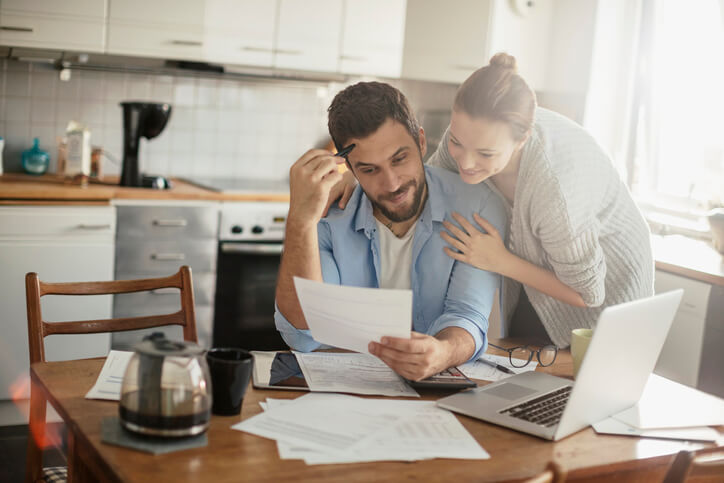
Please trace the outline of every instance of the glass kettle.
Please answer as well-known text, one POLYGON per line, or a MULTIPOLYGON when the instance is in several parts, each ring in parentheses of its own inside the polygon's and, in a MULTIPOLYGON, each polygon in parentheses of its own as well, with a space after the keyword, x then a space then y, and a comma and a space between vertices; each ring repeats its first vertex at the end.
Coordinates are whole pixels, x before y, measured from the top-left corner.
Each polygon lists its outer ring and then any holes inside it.
POLYGON ((119 413, 121 425, 132 432, 153 436, 176 437, 196 435, 203 432, 208 428, 212 403, 211 380, 203 349, 195 343, 167 340, 163 333, 153 333, 135 346, 122 381, 119 413))

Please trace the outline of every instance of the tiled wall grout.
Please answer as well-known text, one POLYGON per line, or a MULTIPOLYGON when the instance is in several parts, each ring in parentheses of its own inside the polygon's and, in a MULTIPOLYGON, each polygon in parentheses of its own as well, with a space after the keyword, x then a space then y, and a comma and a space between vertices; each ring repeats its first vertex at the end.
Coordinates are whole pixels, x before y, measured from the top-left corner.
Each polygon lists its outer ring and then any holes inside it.
MULTIPOLYGON (((122 113, 119 103, 124 100, 170 102, 173 111, 165 131, 154 140, 142 140, 140 157, 143 171, 155 174, 186 177, 221 177, 283 179, 287 177, 289 166, 308 149, 325 145, 327 137, 326 109, 332 98, 344 85, 337 83, 269 83, 187 77, 155 76, 131 73, 73 71, 69 83, 59 80, 57 72, 48 65, 2 60, 0 66, 0 134, 5 139, 4 172, 21 171, 20 153, 31 146, 33 137, 38 137, 42 148, 51 155, 50 172, 55 170, 57 154, 56 138, 63 135, 69 120, 84 122, 91 129, 91 144, 101 146, 119 161, 122 156, 122 113)), ((418 112, 428 109, 447 109, 455 91, 455 86, 409 81, 395 81, 395 85, 415 96, 409 99, 418 112)), ((118 174, 121 167, 106 161, 103 170, 108 174, 118 174)))

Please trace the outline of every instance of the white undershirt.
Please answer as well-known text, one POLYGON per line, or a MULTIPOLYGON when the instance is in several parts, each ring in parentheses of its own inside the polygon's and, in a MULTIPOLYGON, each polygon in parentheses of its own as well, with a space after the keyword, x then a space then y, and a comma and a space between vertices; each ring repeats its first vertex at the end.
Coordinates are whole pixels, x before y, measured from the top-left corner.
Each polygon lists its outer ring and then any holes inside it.
POLYGON ((411 289, 411 274, 412 252, 415 228, 416 224, 412 225, 405 235, 399 238, 379 220, 375 219, 379 236, 380 246, 380 273, 379 288, 396 289, 411 289))

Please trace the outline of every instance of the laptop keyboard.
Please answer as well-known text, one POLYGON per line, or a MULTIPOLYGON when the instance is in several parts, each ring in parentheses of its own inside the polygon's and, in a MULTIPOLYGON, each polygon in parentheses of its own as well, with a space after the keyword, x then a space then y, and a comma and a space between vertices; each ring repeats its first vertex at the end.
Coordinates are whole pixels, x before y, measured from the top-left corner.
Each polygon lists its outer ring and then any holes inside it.
POLYGON ((571 392, 573 386, 567 386, 555 391, 506 409, 499 411, 499 413, 530 422, 546 427, 550 427, 555 425, 559 422, 571 392))

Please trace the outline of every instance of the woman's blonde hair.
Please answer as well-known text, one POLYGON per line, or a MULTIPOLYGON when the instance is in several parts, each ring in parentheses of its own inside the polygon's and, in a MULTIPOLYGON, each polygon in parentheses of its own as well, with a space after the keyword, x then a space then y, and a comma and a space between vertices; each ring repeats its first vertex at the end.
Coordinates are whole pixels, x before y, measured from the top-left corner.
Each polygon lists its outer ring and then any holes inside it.
POLYGON ((534 123, 535 109, 537 104, 535 93, 517 72, 517 65, 515 57, 503 52, 493 55, 488 65, 477 70, 466 79, 457 91, 453 106, 454 110, 464 112, 474 118, 483 118, 509 123, 515 140, 520 141, 528 135, 534 123))

